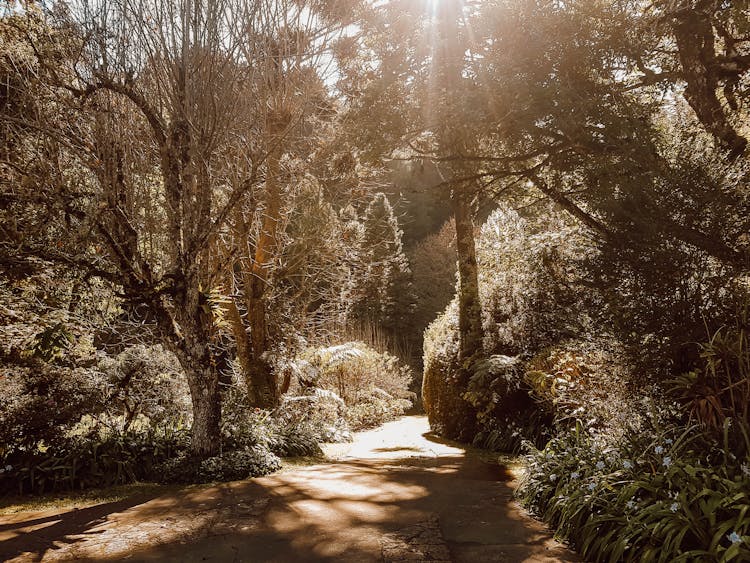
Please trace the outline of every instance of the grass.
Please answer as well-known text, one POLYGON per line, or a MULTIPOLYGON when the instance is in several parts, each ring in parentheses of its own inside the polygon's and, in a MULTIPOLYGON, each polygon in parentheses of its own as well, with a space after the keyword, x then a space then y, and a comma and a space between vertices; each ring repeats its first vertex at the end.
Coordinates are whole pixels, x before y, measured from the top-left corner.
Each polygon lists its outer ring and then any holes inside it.
POLYGON ((178 490, 185 487, 177 485, 165 485, 153 483, 134 483, 126 485, 120 485, 106 488, 58 493, 52 493, 35 496, 7 496, 0 498, 0 516, 22 512, 32 512, 59 509, 65 509, 84 508, 103 503, 115 502, 129 498, 143 496, 149 496, 153 497, 178 490))
MULTIPOLYGON (((134 497, 154 497, 179 491, 187 488, 202 487, 209 487, 213 484, 194 485, 189 486, 173 484, 143 483, 132 483, 132 484, 80 491, 50 493, 36 496, 27 496, 12 495, 0 497, 0 516, 24 512, 36 512, 52 510, 58 510, 80 509, 104 503, 115 502, 134 497)), ((289 471, 301 467, 323 463, 330 460, 323 455, 283 458, 281 472, 289 471)))

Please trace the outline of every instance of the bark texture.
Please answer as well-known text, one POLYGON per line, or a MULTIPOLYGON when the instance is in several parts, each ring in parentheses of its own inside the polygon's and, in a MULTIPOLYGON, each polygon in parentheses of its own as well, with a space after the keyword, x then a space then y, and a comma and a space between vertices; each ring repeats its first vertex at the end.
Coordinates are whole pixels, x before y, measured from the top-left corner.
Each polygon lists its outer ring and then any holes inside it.
POLYGON ((460 347, 460 357, 462 361, 473 357, 482 352, 482 340, 483 336, 478 278, 478 267, 474 231, 474 226, 470 207, 466 201, 466 196, 459 192, 454 192, 452 200, 456 232, 456 244, 458 264, 459 284, 458 290, 460 347))
POLYGON ((731 37, 723 37, 727 52, 723 55, 718 55, 716 51, 717 40, 712 19, 713 6, 711 2, 702 1, 693 6, 683 8, 674 12, 672 26, 682 68, 682 76, 686 84, 684 95, 686 100, 702 124, 730 154, 730 158, 736 158, 743 154, 748 144, 747 139, 739 134, 731 122, 717 94, 719 88, 724 85, 728 104, 733 105, 732 85, 737 83, 740 76, 750 68, 750 57, 739 55, 733 51, 731 37))

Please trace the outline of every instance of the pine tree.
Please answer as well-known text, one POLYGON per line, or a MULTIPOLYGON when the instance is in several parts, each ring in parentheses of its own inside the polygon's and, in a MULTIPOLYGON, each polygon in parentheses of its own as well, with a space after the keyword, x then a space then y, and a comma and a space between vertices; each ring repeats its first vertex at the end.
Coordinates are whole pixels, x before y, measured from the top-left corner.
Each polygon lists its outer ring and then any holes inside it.
POLYGON ((387 197, 382 193, 377 193, 365 211, 357 237, 355 257, 352 263, 350 286, 346 289, 350 304, 348 316, 348 322, 372 323, 393 332, 404 324, 414 310, 414 300, 409 263, 403 251, 402 240, 402 233, 387 197))

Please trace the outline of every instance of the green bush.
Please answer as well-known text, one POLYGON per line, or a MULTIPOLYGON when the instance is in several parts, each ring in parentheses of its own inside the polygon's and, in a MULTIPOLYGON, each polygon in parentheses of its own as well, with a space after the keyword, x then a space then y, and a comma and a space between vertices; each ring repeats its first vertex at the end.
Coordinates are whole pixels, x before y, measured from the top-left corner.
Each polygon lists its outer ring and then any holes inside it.
POLYGON ((518 453, 523 440, 529 440, 536 444, 543 444, 545 439, 549 437, 552 418, 546 410, 537 408, 531 396, 522 375, 524 364, 519 358, 500 355, 495 355, 474 363, 466 391, 462 397, 476 409, 477 427, 478 431, 472 442, 476 446, 491 450, 518 453))
POLYGON ((582 261, 595 253, 594 247, 581 228, 553 209, 546 209, 538 219, 525 218, 511 208, 500 208, 493 212, 482 226, 477 242, 477 258, 485 340, 484 347, 487 354, 528 355, 574 335, 588 332, 591 326, 587 300, 595 297, 595 292, 580 290, 583 277, 582 261))
POLYGON ((326 442, 335 443, 351 441, 352 437, 350 428, 346 419, 346 406, 342 399, 334 392, 324 389, 307 389, 304 395, 292 396, 285 397, 275 413, 283 425, 302 425, 310 431, 312 437, 318 442, 326 442))
POLYGON ((409 367, 401 364, 398 358, 386 352, 379 352, 361 342, 349 342, 338 345, 307 350, 302 357, 312 368, 314 372, 312 384, 337 393, 348 407, 369 396, 376 389, 380 389, 397 399, 408 399, 412 395, 409 390, 412 374, 409 367))
POLYGON ((160 345, 148 345, 138 344, 126 348, 116 355, 100 355, 96 369, 105 376, 108 385, 107 412, 113 415, 125 415, 128 421, 144 416, 157 425, 165 421, 180 419, 187 421, 192 420, 192 408, 187 381, 175 356, 160 345))
POLYGON ((64 438, 73 426, 77 424, 85 413, 96 415, 103 411, 106 394, 106 386, 103 380, 85 369, 56 366, 31 357, 23 366, 16 365, 13 370, 5 370, 0 367, 0 456, 17 449, 31 451, 41 442, 51 444, 64 438))
POLYGON ((750 318, 750 299, 746 297, 746 301, 736 320, 736 326, 730 328, 724 327, 715 332, 710 340, 699 347, 701 361, 695 369, 668 382, 672 394, 685 408, 691 418, 710 428, 719 428, 727 418, 737 418, 750 424, 750 334, 748 330, 750 318))
MULTIPOLYGON (((525 506, 548 522, 560 536, 569 540, 583 556, 592 561, 660 561, 750 561, 750 455, 739 459, 735 456, 736 447, 730 440, 732 422, 725 425, 723 442, 717 446, 713 436, 700 431, 699 427, 673 425, 651 432, 642 429, 626 432, 622 439, 613 443, 610 438, 592 432, 579 423, 575 429, 552 439, 542 451, 530 446, 526 474, 518 493, 525 506)), ((748 430, 746 426, 739 433, 748 444, 748 430)))

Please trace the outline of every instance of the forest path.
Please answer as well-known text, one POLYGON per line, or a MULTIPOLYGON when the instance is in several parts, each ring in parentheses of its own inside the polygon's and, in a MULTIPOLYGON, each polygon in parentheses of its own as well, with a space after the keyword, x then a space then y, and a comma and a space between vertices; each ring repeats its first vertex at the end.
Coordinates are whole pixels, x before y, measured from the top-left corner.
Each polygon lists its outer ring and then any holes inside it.
POLYGON ((133 499, 71 511, 17 514, 0 517, 0 560, 18 561, 105 560, 151 561, 341 562, 549 562, 578 561, 577 557, 554 540, 544 526, 527 516, 513 501, 512 474, 507 468, 486 463, 476 454, 431 436, 425 417, 405 417, 375 430, 356 434, 354 443, 328 446, 326 453, 331 462, 288 469, 267 477, 208 487, 194 487, 143 502, 133 499))

